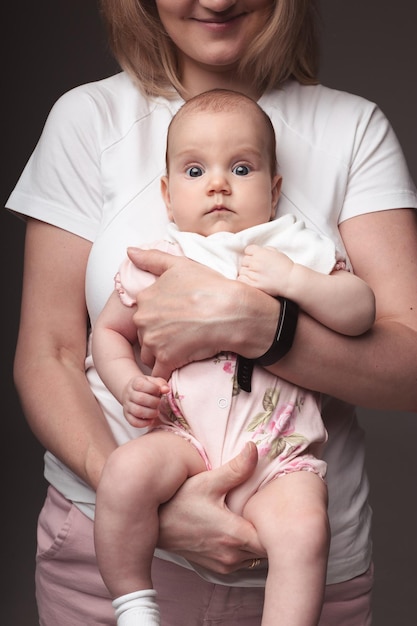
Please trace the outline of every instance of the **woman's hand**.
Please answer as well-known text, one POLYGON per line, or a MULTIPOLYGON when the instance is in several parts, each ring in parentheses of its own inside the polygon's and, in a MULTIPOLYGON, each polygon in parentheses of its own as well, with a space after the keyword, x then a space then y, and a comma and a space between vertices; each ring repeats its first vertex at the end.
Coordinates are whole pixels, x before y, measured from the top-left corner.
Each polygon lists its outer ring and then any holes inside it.
POLYGON ((200 473, 188 479, 176 494, 173 499, 160 508, 160 532, 158 547, 175 553, 201 566, 221 574, 226 574, 249 566, 254 558, 267 556, 259 541, 255 528, 245 519, 231 512, 225 503, 226 494, 233 488, 244 482, 254 471, 257 461, 257 449, 253 443, 248 443, 240 454, 226 464, 214 470, 200 473))
POLYGON ((128 253, 133 263, 142 269, 151 272, 159 277, 154 284, 138 294, 137 305, 134 321, 138 329, 142 360, 147 366, 154 367, 153 375, 167 379, 173 370, 190 362, 209 358, 219 352, 229 350, 252 358, 264 353, 272 341, 278 317, 279 305, 276 300, 240 282, 224 278, 221 274, 191 260, 154 250, 144 250, 129 248, 128 253))

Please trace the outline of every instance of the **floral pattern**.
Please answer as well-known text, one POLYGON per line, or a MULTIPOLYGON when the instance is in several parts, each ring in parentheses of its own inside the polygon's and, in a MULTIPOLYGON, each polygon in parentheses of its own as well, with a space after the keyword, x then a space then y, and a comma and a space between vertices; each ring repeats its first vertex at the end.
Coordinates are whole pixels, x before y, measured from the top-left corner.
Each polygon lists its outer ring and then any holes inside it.
MULTIPOLYGON (((303 406, 303 395, 299 393, 293 403, 285 401, 280 404, 280 391, 279 382, 277 378, 277 386, 266 388, 262 401, 262 411, 257 413, 249 422, 246 431, 253 433, 251 438, 258 447, 258 453, 260 457, 266 457, 271 460, 279 456, 284 459, 297 453, 297 449, 305 450, 309 442, 303 435, 295 431, 296 414, 303 406)), ((187 433, 192 435, 192 429, 181 411, 181 402, 185 396, 175 389, 167 395, 164 411, 165 419, 187 433)), ((232 396, 238 395, 240 391, 236 375, 236 355, 226 352, 221 352, 215 356, 212 362, 217 365, 221 365, 224 373, 230 377, 233 388, 232 396)), ((294 459, 290 471, 301 468, 298 461, 294 459)))
POLYGON ((280 455, 284 458, 296 452, 297 448, 305 447, 308 442, 304 436, 295 432, 293 423, 295 418, 294 412, 298 407, 291 403, 285 402, 279 406, 279 400, 280 392, 279 387, 266 389, 262 402, 264 410, 256 415, 250 423, 247 430, 254 433, 252 439, 257 445, 259 455, 273 459, 280 455))

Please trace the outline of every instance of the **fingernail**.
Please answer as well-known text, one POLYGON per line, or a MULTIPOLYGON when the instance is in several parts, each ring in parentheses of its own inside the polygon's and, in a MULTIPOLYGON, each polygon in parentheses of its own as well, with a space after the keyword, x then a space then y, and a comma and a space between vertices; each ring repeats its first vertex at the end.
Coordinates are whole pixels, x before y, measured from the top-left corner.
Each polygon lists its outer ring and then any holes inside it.
POLYGON ((244 458, 249 458, 250 456, 250 445, 247 443, 246 443, 242 451, 242 454, 244 458))

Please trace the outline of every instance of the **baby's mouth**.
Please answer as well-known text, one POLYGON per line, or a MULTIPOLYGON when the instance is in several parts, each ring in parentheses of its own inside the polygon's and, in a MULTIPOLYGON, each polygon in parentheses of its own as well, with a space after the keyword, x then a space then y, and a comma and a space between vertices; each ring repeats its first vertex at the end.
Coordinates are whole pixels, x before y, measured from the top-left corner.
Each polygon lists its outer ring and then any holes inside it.
POLYGON ((222 212, 231 212, 231 209, 223 205, 216 205, 209 210, 209 213, 222 212))

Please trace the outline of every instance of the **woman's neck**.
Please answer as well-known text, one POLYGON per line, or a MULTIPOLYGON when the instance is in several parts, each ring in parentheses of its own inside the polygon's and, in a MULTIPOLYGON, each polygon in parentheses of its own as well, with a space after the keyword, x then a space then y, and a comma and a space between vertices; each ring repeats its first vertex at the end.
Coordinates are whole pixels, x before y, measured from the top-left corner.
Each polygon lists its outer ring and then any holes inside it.
POLYGON ((236 91, 245 94, 257 101, 262 94, 254 86, 252 81, 244 80, 238 77, 236 68, 218 68, 214 71, 213 68, 207 68, 198 64, 187 63, 186 71, 183 74, 183 81, 185 92, 180 95, 186 100, 205 91, 213 89, 227 89, 236 91))

